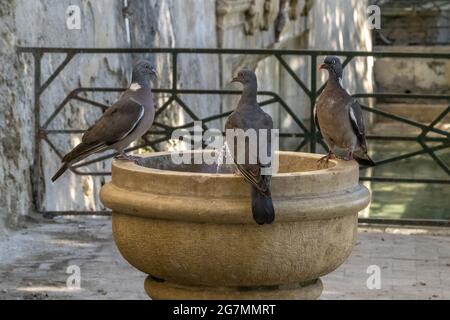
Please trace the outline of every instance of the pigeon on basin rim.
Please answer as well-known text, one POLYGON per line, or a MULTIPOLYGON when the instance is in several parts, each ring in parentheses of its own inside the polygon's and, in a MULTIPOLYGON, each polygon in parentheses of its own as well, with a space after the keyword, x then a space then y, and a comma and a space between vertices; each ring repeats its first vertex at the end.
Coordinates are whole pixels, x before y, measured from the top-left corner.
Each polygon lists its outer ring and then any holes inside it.
POLYGON ((232 130, 241 129, 245 131, 250 130, 255 130, 258 136, 258 140, 256 150, 257 154, 253 157, 257 159, 257 163, 251 163, 251 158, 250 154, 252 148, 248 145, 252 142, 245 142, 245 150, 239 150, 237 143, 229 143, 227 134, 227 144, 235 147, 230 152, 237 168, 244 178, 251 186, 252 212, 253 218, 259 224, 270 223, 274 222, 275 214, 270 191, 271 175, 266 174, 262 174, 261 170, 271 164, 261 164, 259 148, 261 148, 260 144, 259 135, 261 129, 266 129, 268 134, 267 141, 267 151, 271 152, 271 147, 270 134, 273 127, 273 122, 271 117, 261 109, 257 102, 257 79, 255 73, 247 68, 239 72, 237 77, 233 78, 232 82, 240 82, 244 86, 242 94, 237 107, 226 121, 225 130, 232 130), (239 155, 243 151, 245 154, 244 163, 238 163, 239 155))
POLYGON ((83 134, 81 143, 63 157, 62 161, 62 165, 52 178, 53 183, 72 165, 95 153, 102 152, 109 149, 114 149, 120 153, 115 158, 121 160, 126 160, 135 161, 139 158, 124 154, 124 150, 130 143, 139 138, 147 132, 153 123, 155 113, 154 106, 153 97, 150 86, 151 76, 157 76, 156 70, 148 61, 140 61, 133 68, 131 85, 109 109, 83 134))
POLYGON ((375 164, 367 153, 367 145, 365 135, 364 121, 361 106, 342 86, 341 82, 342 78, 342 64, 338 57, 333 56, 329 56, 324 59, 324 63, 320 65, 320 69, 328 70, 329 78, 323 91, 318 98, 314 111, 314 117, 317 128, 321 133, 327 145, 329 150, 327 155, 319 160, 327 161, 335 156, 333 150, 335 146, 347 150, 347 155, 343 158, 346 160, 356 160, 359 164, 369 166, 374 166, 375 164))

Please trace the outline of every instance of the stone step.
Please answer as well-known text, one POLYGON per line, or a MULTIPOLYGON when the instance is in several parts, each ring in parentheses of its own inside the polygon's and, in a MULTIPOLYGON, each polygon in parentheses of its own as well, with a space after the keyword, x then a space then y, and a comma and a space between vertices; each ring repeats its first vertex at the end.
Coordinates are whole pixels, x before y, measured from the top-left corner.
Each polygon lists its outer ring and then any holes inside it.
MULTIPOLYGON (((429 123, 435 119, 441 112, 447 108, 448 104, 436 103, 413 103, 415 104, 407 103, 380 103, 375 106, 382 111, 386 112, 403 117, 420 122, 425 123, 429 123)), ((376 115, 375 120, 377 122, 394 122, 396 121, 380 115, 376 115)), ((440 122, 445 123, 450 123, 450 113, 440 122)))

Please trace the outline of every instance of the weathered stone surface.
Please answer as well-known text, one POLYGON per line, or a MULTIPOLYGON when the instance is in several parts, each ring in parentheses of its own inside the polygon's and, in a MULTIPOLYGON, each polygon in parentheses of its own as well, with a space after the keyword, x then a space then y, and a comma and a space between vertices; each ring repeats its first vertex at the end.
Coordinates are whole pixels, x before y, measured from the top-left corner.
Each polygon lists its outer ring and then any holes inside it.
POLYGON ((5 232, 4 225, 13 226, 18 225, 20 216, 26 214, 31 210, 32 204, 30 185, 30 175, 31 157, 33 146, 30 142, 33 138, 33 112, 31 108, 31 94, 28 89, 33 85, 29 77, 34 72, 29 58, 17 56, 14 46, 17 42, 16 26, 14 19, 14 13, 16 1, 1 1, 0 6, 0 46, 1 50, 0 77, 0 182, 0 236, 5 232))
POLYGON ((146 289, 153 298, 191 298, 191 292, 195 291, 194 297, 225 298, 229 299, 246 298, 317 298, 320 291, 314 281, 337 268, 349 256, 355 240, 358 212, 367 206, 370 200, 370 193, 358 181, 358 168, 357 163, 333 159, 328 168, 317 170, 318 155, 284 152, 280 155, 280 172, 274 175, 272 181, 272 196, 276 213, 275 222, 270 225, 259 226, 252 219, 248 186, 241 177, 230 174, 215 174, 185 170, 180 172, 170 165, 170 157, 167 153, 152 154, 141 162, 150 168, 131 163, 113 162, 112 181, 102 188, 101 197, 104 204, 113 210, 113 230, 115 241, 124 258, 139 270, 160 279, 164 279, 167 283, 146 281, 146 289), (258 287, 281 286, 271 292, 260 293, 258 287), (172 169, 161 170, 160 162, 167 161, 172 169), (243 286, 248 288, 246 293, 238 289, 243 286), (210 290, 202 286, 215 287, 210 290), (154 286, 156 295, 151 294, 154 286), (285 290, 283 286, 292 286, 285 290))
MULTIPOLYGON (((448 94, 450 91, 450 61, 443 59, 423 59, 401 58, 378 58, 375 62, 374 69, 375 81, 378 92, 416 93, 414 94, 448 94)), ((421 53, 448 53, 450 50, 450 46, 413 46, 376 46, 377 51, 395 51, 421 53)), ((407 99, 406 102, 411 102, 411 99, 407 99)))
MULTIPOLYGON (((18 0, 15 9, 15 22, 18 40, 21 46, 76 47, 123 47, 127 45, 121 3, 117 1, 112 7, 110 1, 82 1, 75 3, 68 1, 34 1, 18 0), (66 8, 72 4, 79 4, 81 11, 81 30, 70 30, 66 28, 66 8), (42 19, 42 12, 52 12, 52 19, 42 19)), ((132 60, 124 56, 115 55, 101 56, 78 55, 74 57, 64 70, 44 92, 41 99, 41 125, 45 122, 69 92, 78 87, 123 87, 127 85, 132 60)), ((103 178, 82 177, 69 173, 53 184, 49 179, 59 166, 61 161, 47 143, 41 142, 43 178, 42 209, 47 210, 93 210, 99 208, 98 189, 102 183, 103 178)), ((49 125, 48 129, 61 129, 66 128, 85 129, 101 114, 101 110, 73 100, 56 117, 49 125)), ((49 135, 49 139, 63 155, 80 141, 80 135, 66 135, 49 135)), ((59 54, 44 55, 41 66, 43 82, 52 74, 65 57, 59 54)), ((114 100, 116 95, 94 94, 95 100, 108 104, 114 100)), ((101 164, 89 166, 89 170, 104 171, 108 169, 101 164)), ((31 101, 28 108, 33 111, 31 101)), ((33 138, 27 142, 34 144, 33 138)), ((32 91, 32 87, 28 86, 27 90, 32 91)))

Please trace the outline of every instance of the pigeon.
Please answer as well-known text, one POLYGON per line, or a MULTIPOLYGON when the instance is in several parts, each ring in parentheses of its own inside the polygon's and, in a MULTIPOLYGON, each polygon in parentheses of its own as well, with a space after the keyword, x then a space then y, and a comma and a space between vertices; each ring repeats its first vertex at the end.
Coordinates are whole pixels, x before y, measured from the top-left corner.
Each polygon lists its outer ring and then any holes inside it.
POLYGON ((260 149, 264 148, 271 160, 271 142, 270 137, 273 126, 273 122, 271 116, 264 112, 257 103, 257 79, 255 73, 248 69, 243 69, 238 74, 231 82, 240 82, 243 86, 243 91, 237 107, 231 114, 227 120, 225 126, 227 132, 226 139, 228 146, 232 146, 230 152, 238 171, 251 186, 252 215, 255 221, 259 224, 271 224, 274 220, 275 214, 270 191, 271 177, 270 172, 267 172, 271 164, 263 160, 260 156, 260 149), (253 131, 258 141, 245 140, 245 148, 239 148, 237 141, 230 141, 236 137, 229 138, 229 129, 237 133, 240 129, 247 133, 253 131), (265 133, 260 129, 267 129, 267 146, 261 144, 259 136, 265 133), (256 147, 250 146, 251 143, 256 143, 256 147))
POLYGON ((157 77, 156 69, 148 61, 139 61, 133 68, 131 85, 110 108, 109 107, 98 120, 83 134, 81 143, 63 157, 62 161, 62 165, 52 178, 53 183, 72 165, 95 153, 102 152, 109 149, 114 149, 120 153, 114 159, 134 161, 138 161, 138 157, 129 156, 124 153, 124 149, 132 142, 140 137, 147 132, 153 123, 155 112, 152 92, 150 86, 151 77, 157 77))
POLYGON ((318 161, 327 161, 335 156, 333 150, 335 146, 346 150, 347 154, 343 160, 356 160, 359 164, 367 166, 375 166, 374 161, 367 155, 367 147, 365 135, 364 123, 361 106, 342 86, 342 74, 343 68, 341 62, 338 57, 332 56, 328 56, 320 66, 320 69, 328 70, 329 78, 323 91, 318 98, 315 108, 314 117, 317 128, 322 135, 329 149, 328 154, 318 161))

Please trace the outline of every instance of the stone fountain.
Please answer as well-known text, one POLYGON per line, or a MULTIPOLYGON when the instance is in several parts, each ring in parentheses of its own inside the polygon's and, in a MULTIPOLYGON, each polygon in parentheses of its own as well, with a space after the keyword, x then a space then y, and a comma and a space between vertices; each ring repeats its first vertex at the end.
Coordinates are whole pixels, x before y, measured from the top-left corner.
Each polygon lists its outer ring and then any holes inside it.
POLYGON ((321 277, 333 271, 347 259, 354 245, 357 232, 358 212, 366 207, 370 200, 370 192, 359 183, 358 164, 353 161, 330 160, 326 168, 318 168, 317 161, 321 155, 295 152, 279 152, 279 172, 272 177, 272 192, 276 216, 274 224, 258 226, 252 219, 249 187, 240 176, 232 175, 227 168, 216 174, 216 165, 175 165, 171 160, 170 153, 150 153, 143 158, 140 165, 124 161, 114 161, 112 165, 112 180, 101 189, 101 198, 105 206, 112 209, 112 219, 114 239, 123 257, 132 265, 148 275, 145 281, 145 290, 152 299, 317 299, 323 290, 321 277))

